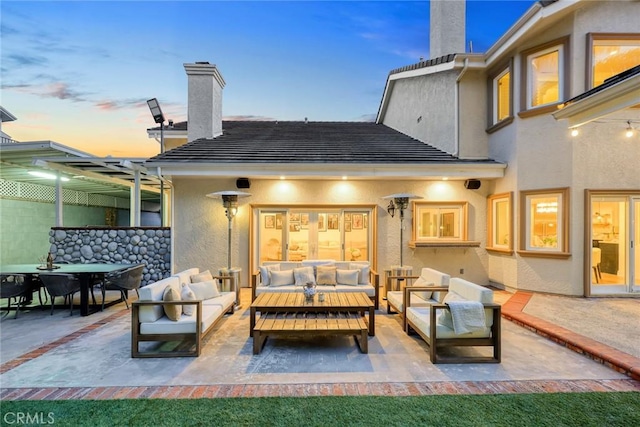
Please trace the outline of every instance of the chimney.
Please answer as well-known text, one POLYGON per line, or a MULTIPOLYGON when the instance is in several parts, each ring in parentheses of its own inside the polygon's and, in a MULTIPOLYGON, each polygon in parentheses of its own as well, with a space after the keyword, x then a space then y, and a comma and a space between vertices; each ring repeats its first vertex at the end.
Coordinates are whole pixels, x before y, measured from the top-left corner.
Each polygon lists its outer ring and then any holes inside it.
POLYGON ((225 82, 215 65, 205 62, 183 63, 188 79, 188 142, 192 141, 196 139, 203 138, 211 139, 222 134, 222 91, 225 85, 225 82))
POLYGON ((430 0, 430 58, 436 58, 450 54, 459 53, 465 53, 465 14, 466 4, 465 0, 430 0))

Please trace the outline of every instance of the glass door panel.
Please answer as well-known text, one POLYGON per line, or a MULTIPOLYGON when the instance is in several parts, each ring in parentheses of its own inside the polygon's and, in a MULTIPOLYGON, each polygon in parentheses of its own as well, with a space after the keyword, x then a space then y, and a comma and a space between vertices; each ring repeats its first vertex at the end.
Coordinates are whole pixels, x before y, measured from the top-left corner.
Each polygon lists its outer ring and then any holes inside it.
POLYGON ((610 294, 640 291, 640 282, 638 276, 640 268, 640 257, 636 245, 640 237, 640 198, 635 197, 621 196, 593 195, 591 199, 591 239, 592 244, 591 255, 591 292, 595 294, 610 294))
POLYGON ((284 223, 286 212, 282 211, 261 211, 258 216, 259 220, 259 255, 260 264, 265 261, 283 261, 282 242, 284 242, 285 232, 284 223))
POLYGON ((630 257, 632 266, 630 275, 632 286, 632 292, 640 292, 640 250, 638 246, 640 243, 640 197, 638 198, 632 198, 631 207, 632 205, 632 218, 631 227, 633 231, 633 238, 631 244, 629 245, 630 249, 630 257))
POLYGON ((345 211, 343 214, 345 255, 344 259, 350 261, 369 261, 369 216, 368 212, 360 211, 345 211))
POLYGON ((341 216, 340 211, 324 211, 317 213, 318 217, 317 249, 318 259, 324 259, 343 260, 343 245, 341 239, 341 216))
POLYGON ((309 231, 310 221, 310 213, 307 211, 303 211, 291 210, 288 215, 288 232, 287 259, 290 261, 302 261, 306 259, 311 259, 310 252, 310 235, 309 231))

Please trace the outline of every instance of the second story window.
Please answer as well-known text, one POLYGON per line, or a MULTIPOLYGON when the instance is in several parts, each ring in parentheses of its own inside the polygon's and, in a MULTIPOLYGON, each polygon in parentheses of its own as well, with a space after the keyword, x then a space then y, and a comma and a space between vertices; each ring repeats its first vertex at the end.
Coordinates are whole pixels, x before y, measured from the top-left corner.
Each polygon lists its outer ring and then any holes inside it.
POLYGON ((588 60, 587 69, 589 74, 587 84, 589 88, 595 87, 601 84, 607 79, 635 66, 640 65, 640 34, 616 34, 590 33, 588 36, 588 60))
POLYGON ((494 79, 494 91, 495 99, 493 115, 494 113, 494 123, 499 122, 511 116, 511 110, 510 106, 511 102, 511 74, 509 69, 506 69, 494 79))
POLYGON ((527 101, 527 107, 532 108, 559 102, 562 86, 561 74, 562 62, 562 46, 555 46, 548 49, 532 54, 527 57, 528 70, 527 101))
POLYGON ((523 86, 521 108, 527 116, 526 111, 531 110, 528 114, 546 113, 568 97, 568 86, 565 82, 568 78, 568 38, 554 41, 542 46, 522 52, 523 65, 522 70, 523 74, 522 78, 523 86))

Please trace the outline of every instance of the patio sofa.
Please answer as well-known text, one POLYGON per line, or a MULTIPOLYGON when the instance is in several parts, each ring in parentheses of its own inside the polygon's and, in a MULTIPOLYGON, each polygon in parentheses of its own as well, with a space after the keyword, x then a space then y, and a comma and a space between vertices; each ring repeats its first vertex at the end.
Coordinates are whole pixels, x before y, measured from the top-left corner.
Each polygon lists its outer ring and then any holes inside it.
POLYGON ((434 303, 428 306, 412 306, 411 292, 419 292, 420 288, 406 287, 405 330, 408 335, 415 330, 429 346, 430 359, 432 363, 461 363, 465 362, 482 363, 501 363, 501 306, 493 302, 493 292, 489 289, 460 278, 451 278, 448 287, 433 287, 433 291, 447 292, 442 302, 434 303), (441 356, 440 351, 445 347, 467 347, 469 346, 488 346, 493 348, 493 356, 441 356))
POLYGON ((265 261, 251 278, 252 302, 260 293, 271 292, 302 292, 302 282, 296 283, 296 276, 300 279, 304 273, 310 273, 309 281, 314 281, 317 285, 317 292, 365 292, 373 302, 375 309, 379 309, 379 274, 370 268, 369 262, 338 261, 328 260, 304 260, 300 262, 280 261, 265 261), (332 282, 321 280, 327 276, 323 273, 331 275, 335 266, 335 272, 332 277, 335 277, 335 284, 321 284, 332 282), (318 278, 318 271, 323 272, 322 276, 318 278), (356 278, 355 270, 359 271, 356 278))
POLYGON ((235 289, 235 276, 212 276, 206 272, 201 275, 198 268, 191 268, 146 286, 139 289, 140 298, 132 304, 132 343, 131 354, 132 358, 155 357, 200 356, 202 340, 212 329, 225 313, 233 313, 235 305, 236 292, 219 292, 220 280, 228 280, 232 282, 228 289, 235 289), (160 350, 140 351, 140 343, 149 341, 162 342, 179 342, 178 346, 171 350, 160 350), (183 293, 183 284, 189 284, 189 288, 193 293, 186 299, 183 293), (173 297, 166 297, 169 293, 173 297))
POLYGON ((447 292, 437 291, 432 291, 431 287, 448 287, 450 278, 450 275, 431 268, 422 268, 420 276, 390 276, 390 279, 395 279, 399 277, 405 277, 407 285, 413 287, 415 291, 410 294, 405 294, 404 289, 397 291, 387 291, 387 314, 398 313, 404 318, 404 310, 406 305, 405 298, 411 295, 411 305, 414 307, 420 307, 429 306, 435 303, 441 303, 447 292))

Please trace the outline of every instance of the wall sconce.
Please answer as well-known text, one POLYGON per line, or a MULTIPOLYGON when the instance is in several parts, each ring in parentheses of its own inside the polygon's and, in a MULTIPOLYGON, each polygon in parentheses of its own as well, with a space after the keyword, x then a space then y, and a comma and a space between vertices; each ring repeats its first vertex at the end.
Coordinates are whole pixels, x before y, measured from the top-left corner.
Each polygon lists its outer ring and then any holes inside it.
POLYGON ((403 252, 402 248, 403 240, 403 230, 404 210, 408 208, 410 198, 411 199, 422 199, 422 197, 413 194, 405 193, 399 193, 386 196, 384 196, 383 199, 391 199, 386 211, 394 218, 396 210, 399 210, 400 216, 400 267, 404 266, 403 265, 403 252))

